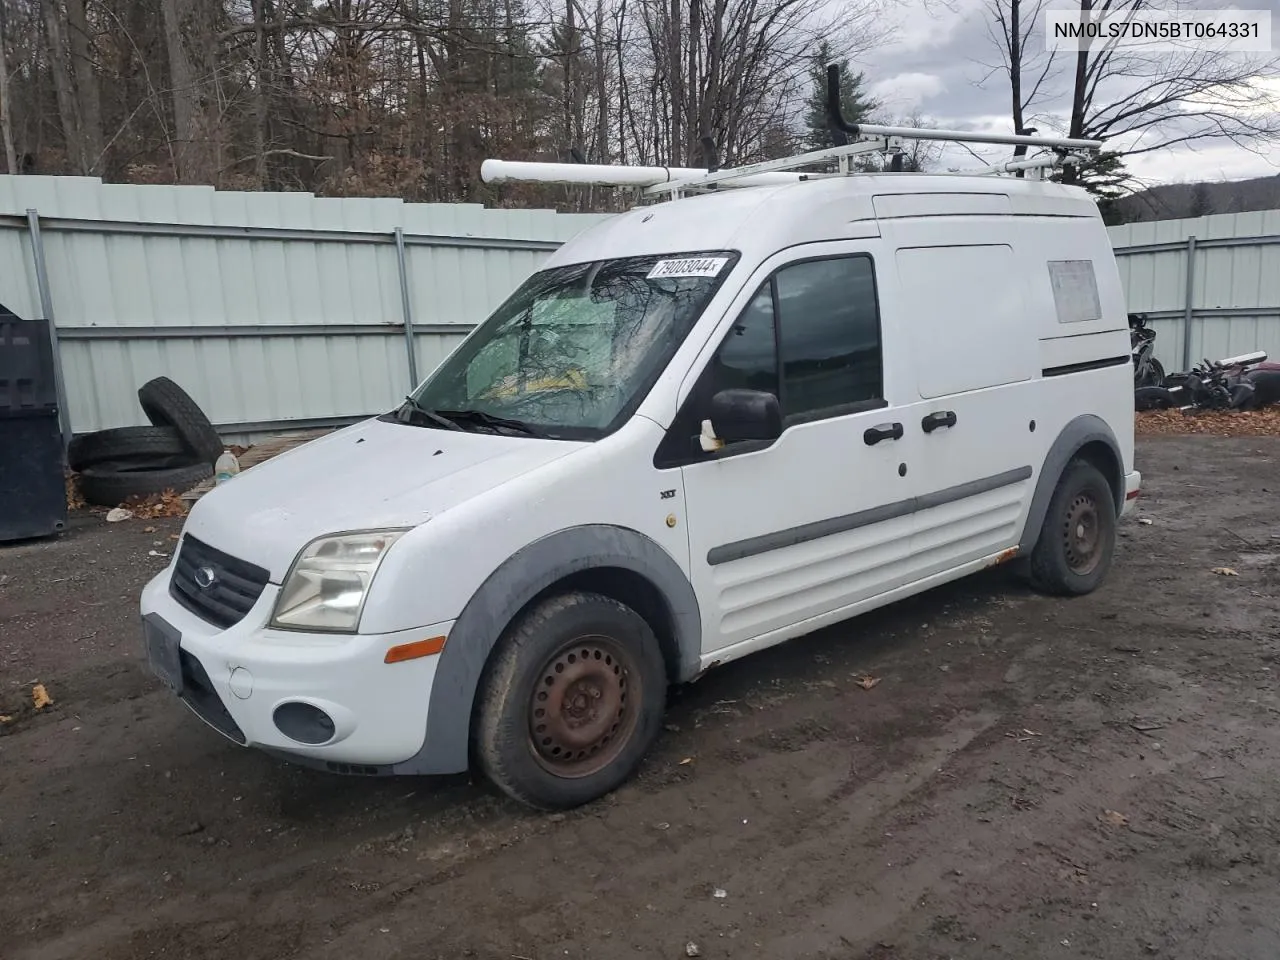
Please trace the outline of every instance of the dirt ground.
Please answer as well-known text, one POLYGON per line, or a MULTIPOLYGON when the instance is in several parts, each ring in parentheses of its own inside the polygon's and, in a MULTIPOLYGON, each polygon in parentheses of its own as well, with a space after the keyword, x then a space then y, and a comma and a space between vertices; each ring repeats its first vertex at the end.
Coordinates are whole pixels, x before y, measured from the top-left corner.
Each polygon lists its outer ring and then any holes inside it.
POLYGON ((665 733, 636 781, 606 800, 566 815, 531 814, 466 779, 343 779, 292 767, 224 741, 162 692, 142 667, 135 599, 144 580, 163 565, 179 520, 107 523, 85 514, 59 542, 0 548, 0 713, 12 717, 0 726, 0 956, 7 960, 162 958, 493 958, 733 958, 921 960, 940 958, 1274 958, 1280 954, 1280 662, 1280 438, 1142 438, 1138 463, 1146 478, 1139 517, 1124 524, 1117 566, 1101 591, 1069 603, 1035 597, 993 572, 730 665, 674 695, 665 733), (36 712, 30 703, 33 683, 44 683, 54 703, 36 712))

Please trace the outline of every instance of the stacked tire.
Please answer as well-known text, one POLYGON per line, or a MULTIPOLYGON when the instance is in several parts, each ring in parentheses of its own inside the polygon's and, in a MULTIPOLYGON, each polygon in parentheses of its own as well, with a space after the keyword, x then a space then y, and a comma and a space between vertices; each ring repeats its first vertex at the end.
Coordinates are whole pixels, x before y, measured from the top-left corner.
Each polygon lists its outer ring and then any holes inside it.
POLYGON ((166 376, 150 380, 138 390, 138 400, 151 426, 114 428, 76 436, 68 447, 68 466, 77 473, 80 492, 86 502, 101 506, 115 507, 132 498, 143 498, 168 491, 183 493, 212 475, 214 464, 224 448, 216 429, 195 401, 180 386, 166 376))

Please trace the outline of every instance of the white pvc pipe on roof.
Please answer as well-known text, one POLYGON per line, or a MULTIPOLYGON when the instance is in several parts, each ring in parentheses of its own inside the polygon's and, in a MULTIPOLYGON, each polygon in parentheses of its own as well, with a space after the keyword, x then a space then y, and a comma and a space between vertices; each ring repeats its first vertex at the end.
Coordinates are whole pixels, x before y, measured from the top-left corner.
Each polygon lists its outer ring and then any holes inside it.
MULTIPOLYGON (((627 187, 647 187, 704 176, 709 172, 705 169, 656 166, 635 166, 513 161, 486 158, 481 165, 481 179, 487 183, 526 182, 627 187)), ((741 177, 725 184, 733 186, 774 186, 794 183, 802 179, 802 173, 774 172, 741 177)))

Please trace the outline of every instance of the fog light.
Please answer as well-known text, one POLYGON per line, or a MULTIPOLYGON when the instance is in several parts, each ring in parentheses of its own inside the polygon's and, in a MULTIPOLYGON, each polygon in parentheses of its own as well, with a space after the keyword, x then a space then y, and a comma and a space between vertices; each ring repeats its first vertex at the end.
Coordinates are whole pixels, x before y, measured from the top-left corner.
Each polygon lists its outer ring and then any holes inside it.
POLYGON ((335 732, 335 724, 331 717, 322 710, 310 704, 299 702, 290 702, 278 706, 273 713, 273 719, 276 726, 284 735, 297 742, 312 745, 322 744, 330 740, 335 732))

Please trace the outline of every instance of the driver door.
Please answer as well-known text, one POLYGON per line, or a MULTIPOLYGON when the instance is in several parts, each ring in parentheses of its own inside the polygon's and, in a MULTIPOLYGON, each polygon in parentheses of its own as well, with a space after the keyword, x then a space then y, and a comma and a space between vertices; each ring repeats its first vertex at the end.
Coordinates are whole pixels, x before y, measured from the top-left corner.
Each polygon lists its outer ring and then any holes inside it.
POLYGON ((692 579, 701 606, 704 655, 780 632, 801 633, 797 625, 894 588, 909 579, 914 478, 906 468, 910 447, 920 442, 904 412, 887 399, 882 332, 876 282, 876 241, 861 240, 796 247, 765 263, 730 310, 672 428, 672 437, 683 441, 695 434, 716 391, 734 387, 770 391, 780 399, 784 430, 775 441, 731 444, 712 454, 689 453, 666 460, 682 470, 692 579))

